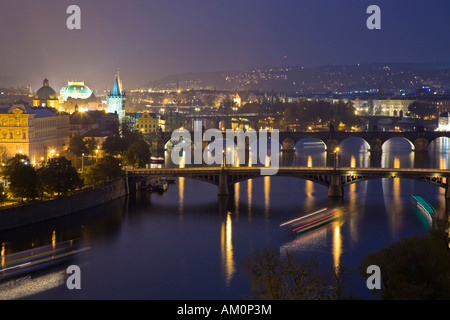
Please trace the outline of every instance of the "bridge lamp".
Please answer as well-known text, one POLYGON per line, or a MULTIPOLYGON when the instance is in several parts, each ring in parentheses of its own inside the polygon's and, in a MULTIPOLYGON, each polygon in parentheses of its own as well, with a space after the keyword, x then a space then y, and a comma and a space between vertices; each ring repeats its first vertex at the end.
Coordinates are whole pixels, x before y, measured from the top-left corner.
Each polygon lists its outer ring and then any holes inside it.
POLYGON ((226 154, 225 150, 222 150, 223 154, 223 159, 222 168, 225 168, 226 154))
POLYGON ((334 169, 335 169, 337 168, 338 160, 339 149, 340 151, 339 147, 336 147, 335 152, 335 156, 336 154, 335 159, 335 164, 334 169))

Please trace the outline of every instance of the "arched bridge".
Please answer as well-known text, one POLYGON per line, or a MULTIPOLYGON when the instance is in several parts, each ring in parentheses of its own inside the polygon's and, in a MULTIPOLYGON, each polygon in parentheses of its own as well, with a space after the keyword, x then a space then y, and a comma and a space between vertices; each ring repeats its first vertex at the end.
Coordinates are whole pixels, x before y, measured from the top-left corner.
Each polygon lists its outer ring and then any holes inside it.
MULTIPOLYGON (((314 168, 304 167, 280 167, 275 175, 293 177, 309 180, 327 187, 328 187, 328 197, 343 197, 343 188, 348 185, 366 180, 384 178, 404 178, 418 180, 438 186, 446 190, 446 198, 450 199, 450 190, 449 185, 450 171, 441 169, 420 169, 406 168, 402 169, 384 168, 346 168, 318 167, 314 168)), ((218 196, 227 195, 234 192, 234 184, 238 182, 261 177, 261 167, 194 167, 190 168, 136 169, 126 171, 130 193, 142 182, 148 179, 167 177, 185 177, 207 182, 218 186, 218 196)))
MULTIPOLYGON (((340 143, 349 138, 354 137, 360 138, 367 142, 370 152, 381 152, 383 144, 390 139, 395 138, 402 138, 410 142, 412 149, 419 152, 424 152, 428 151, 428 144, 433 141, 441 137, 446 137, 450 138, 450 132, 428 131, 384 132, 375 131, 367 132, 358 132, 325 131, 321 132, 279 132, 279 141, 282 151, 291 151, 295 150, 295 145, 301 140, 307 138, 312 138, 320 140, 325 144, 328 151, 333 152, 340 143)), ((170 132, 164 132, 153 143, 159 149, 166 149, 170 143, 172 135, 170 132)), ((268 138, 272 137, 270 132, 267 135, 268 138)), ((226 134, 224 131, 223 135, 226 139, 226 134)), ((191 137, 194 137, 194 133, 191 133, 191 137)), ((260 132, 256 131, 257 137, 260 132)))

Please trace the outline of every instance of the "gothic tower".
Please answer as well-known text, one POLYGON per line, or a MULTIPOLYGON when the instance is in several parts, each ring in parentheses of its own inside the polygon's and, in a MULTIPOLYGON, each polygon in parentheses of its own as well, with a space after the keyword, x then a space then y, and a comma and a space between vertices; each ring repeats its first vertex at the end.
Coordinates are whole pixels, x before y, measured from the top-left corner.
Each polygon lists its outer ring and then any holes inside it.
POLYGON ((126 96, 125 92, 122 88, 122 83, 120 79, 119 71, 116 76, 113 88, 111 91, 107 92, 107 113, 117 113, 120 127, 125 117, 125 106, 126 96))

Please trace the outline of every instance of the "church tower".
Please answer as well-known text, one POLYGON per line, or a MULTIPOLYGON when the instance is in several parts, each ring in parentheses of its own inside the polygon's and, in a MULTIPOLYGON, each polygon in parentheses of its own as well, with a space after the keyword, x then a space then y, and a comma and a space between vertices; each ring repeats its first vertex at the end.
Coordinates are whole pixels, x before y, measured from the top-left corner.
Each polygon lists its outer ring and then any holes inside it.
POLYGON ((125 92, 122 88, 122 83, 120 79, 119 71, 116 76, 113 88, 111 91, 107 92, 107 99, 106 97, 107 105, 107 113, 117 113, 120 127, 125 117, 125 106, 126 96, 125 92))

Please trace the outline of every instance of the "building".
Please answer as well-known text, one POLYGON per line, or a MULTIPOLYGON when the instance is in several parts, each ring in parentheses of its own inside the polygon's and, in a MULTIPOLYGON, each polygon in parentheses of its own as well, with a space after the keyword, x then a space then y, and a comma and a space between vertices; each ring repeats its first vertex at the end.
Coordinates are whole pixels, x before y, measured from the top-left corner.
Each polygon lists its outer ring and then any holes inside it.
POLYGON ((241 97, 240 97, 238 93, 237 92, 236 96, 235 96, 233 101, 236 107, 240 108, 242 103, 241 97))
POLYGON ((107 113, 116 113, 118 116, 119 124, 121 124, 125 117, 125 108, 126 96, 125 92, 122 88, 122 81, 121 81, 118 73, 115 80, 114 85, 112 90, 107 93, 106 102, 107 100, 107 113))
POLYGON ((84 111, 78 111, 80 110, 76 107, 75 111, 71 114, 70 115, 70 132, 71 136, 75 134, 81 134, 79 135, 85 134, 85 133, 94 129, 99 128, 99 121, 84 111))
POLYGON ((137 119, 139 119, 142 115, 142 113, 139 113, 134 112, 130 113, 126 113, 125 120, 126 125, 127 125, 129 130, 134 131, 138 130, 137 129, 136 125, 137 123, 137 119))
POLYGON ((44 107, 59 108, 59 99, 57 94, 54 89, 49 86, 49 81, 46 79, 44 79, 43 84, 43 86, 38 90, 34 96, 33 101, 33 107, 44 107))
POLYGON ((70 125, 69 114, 57 111, 57 109, 44 107, 32 107, 25 103, 20 102, 12 105, 0 105, 0 148, 2 151, 3 158, 7 158, 12 157, 17 154, 23 154, 28 156, 33 164, 57 155, 67 147, 70 139, 70 125))
POLYGON ((378 114, 378 115, 398 117, 405 116, 409 113, 409 107, 415 100, 391 99, 386 100, 373 100, 373 106, 374 114, 378 114))
POLYGON ((450 113, 447 111, 446 111, 439 115, 438 129, 436 130, 441 131, 450 131, 450 113))
POLYGON ((62 87, 60 91, 60 98, 62 102, 66 102, 69 98, 76 99, 86 99, 90 98, 92 94, 92 90, 88 87, 86 86, 84 81, 69 81, 67 86, 62 87))
POLYGON ((159 121, 157 115, 154 113, 144 112, 140 117, 136 119, 136 130, 142 132, 143 134, 154 133, 158 131, 159 125, 159 121))
POLYGON ((91 110, 93 111, 88 111, 86 112, 89 116, 93 118, 98 122, 98 126, 99 130, 106 132, 109 136, 109 134, 114 134, 119 130, 119 126, 118 115, 115 113, 106 113, 105 111, 91 110))

